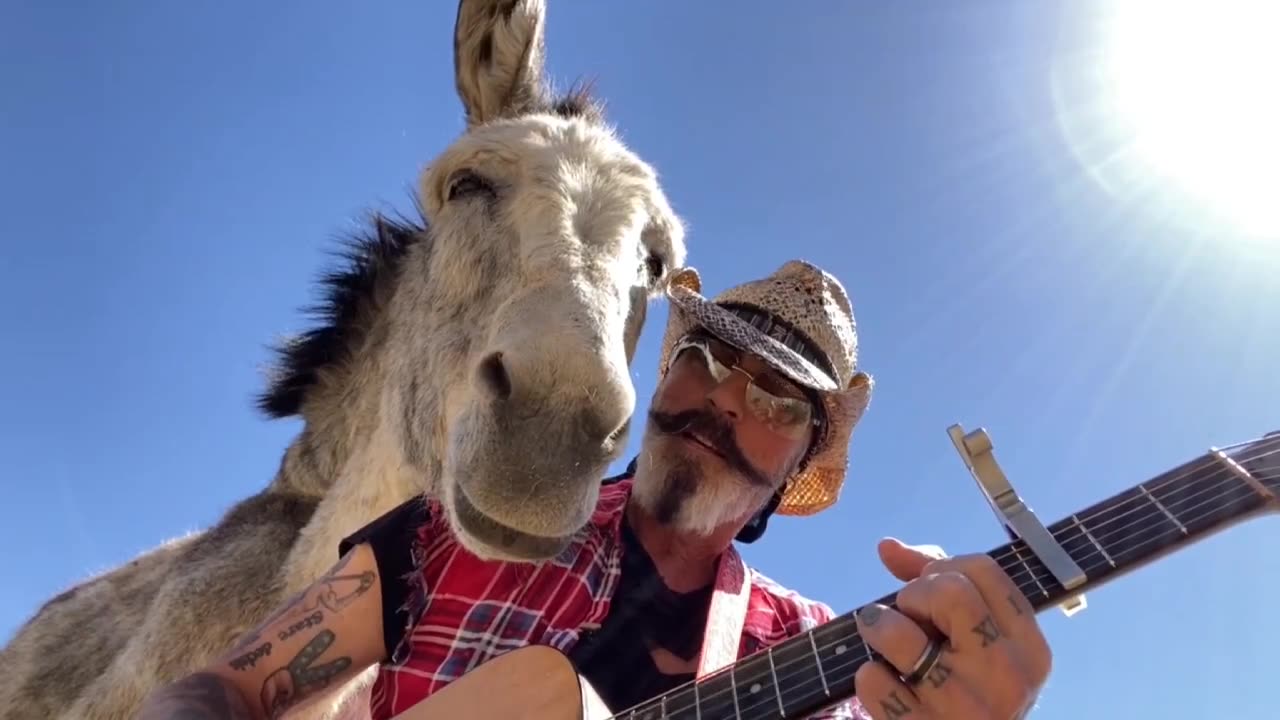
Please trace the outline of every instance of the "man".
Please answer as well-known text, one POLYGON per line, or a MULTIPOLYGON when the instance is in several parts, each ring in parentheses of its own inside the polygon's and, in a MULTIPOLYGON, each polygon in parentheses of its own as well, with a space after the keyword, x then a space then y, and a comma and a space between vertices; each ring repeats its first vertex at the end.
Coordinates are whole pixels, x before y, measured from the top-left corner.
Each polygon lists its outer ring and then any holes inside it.
MULTIPOLYGON (((792 260, 768 277, 735 287, 707 302, 692 269, 676 274, 669 289, 671 309, 641 452, 625 477, 603 486, 596 513, 567 550, 551 562, 529 565, 480 561, 455 543, 432 502, 410 501, 345 540, 336 568, 217 662, 152 696, 142 718, 170 718, 220 702, 238 718, 269 718, 376 663, 380 667, 370 701, 373 720, 394 717, 480 663, 512 649, 538 642, 564 650, 615 713, 660 694, 701 674, 831 620, 832 611, 744 567, 731 542, 757 540, 772 513, 810 515, 834 503, 843 484, 851 432, 870 401, 871 377, 857 369, 855 321, 845 291, 836 279, 810 264, 792 260)), ((984 555, 942 559, 887 539, 879 548, 886 567, 907 583, 897 596, 897 610, 873 604, 858 612, 861 638, 883 657, 857 669, 858 699, 825 710, 823 718, 1008 720, 1025 714, 1050 669, 1050 652, 1026 600, 1007 576, 984 555)))

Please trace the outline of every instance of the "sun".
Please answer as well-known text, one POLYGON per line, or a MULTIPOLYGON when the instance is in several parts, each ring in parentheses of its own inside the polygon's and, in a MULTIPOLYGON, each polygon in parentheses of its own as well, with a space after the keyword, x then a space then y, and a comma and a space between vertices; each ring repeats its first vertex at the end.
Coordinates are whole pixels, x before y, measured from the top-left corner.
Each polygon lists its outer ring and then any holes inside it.
POLYGON ((1113 0, 1105 40, 1105 78, 1113 119, 1132 143, 1132 150, 1144 169, 1177 197, 1199 205, 1207 214, 1221 218, 1243 233, 1280 240, 1280 0, 1113 0))

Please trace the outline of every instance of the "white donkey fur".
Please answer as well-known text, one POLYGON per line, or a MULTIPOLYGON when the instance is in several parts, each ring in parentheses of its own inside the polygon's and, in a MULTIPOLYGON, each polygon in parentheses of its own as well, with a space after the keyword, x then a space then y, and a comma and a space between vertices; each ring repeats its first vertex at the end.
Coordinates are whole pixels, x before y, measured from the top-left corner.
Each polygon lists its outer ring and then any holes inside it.
MULTIPOLYGON (((543 79, 543 4, 538 0, 462 0, 454 31, 456 85, 468 118, 466 132, 428 166, 418 184, 421 223, 374 217, 366 237, 352 246, 351 267, 330 277, 322 326, 282 348, 280 370, 259 402, 270 416, 300 415, 304 421, 268 488, 232 506, 213 528, 156 547, 117 569, 81 583, 45 604, 0 652, 0 719, 63 718, 109 720, 131 719, 147 693, 207 662, 336 561, 339 539, 417 493, 439 493, 463 542, 483 557, 531 560, 553 556, 589 516, 608 465, 623 451, 636 398, 628 371, 647 308, 669 270, 685 262, 683 231, 649 166, 622 145, 583 92, 554 97, 543 79)), ((368 673, 298 714, 323 715, 354 688, 367 690, 368 673)))

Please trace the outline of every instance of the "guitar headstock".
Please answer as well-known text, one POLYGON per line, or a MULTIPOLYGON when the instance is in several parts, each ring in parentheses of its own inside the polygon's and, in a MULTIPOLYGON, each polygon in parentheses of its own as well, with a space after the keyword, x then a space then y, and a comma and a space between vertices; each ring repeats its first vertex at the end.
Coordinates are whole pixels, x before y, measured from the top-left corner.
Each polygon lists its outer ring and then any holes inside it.
POLYGON ((1259 438, 1225 448, 1221 451, 1255 482, 1261 493, 1270 496, 1266 507, 1273 512, 1280 512, 1280 431, 1272 431, 1259 438))

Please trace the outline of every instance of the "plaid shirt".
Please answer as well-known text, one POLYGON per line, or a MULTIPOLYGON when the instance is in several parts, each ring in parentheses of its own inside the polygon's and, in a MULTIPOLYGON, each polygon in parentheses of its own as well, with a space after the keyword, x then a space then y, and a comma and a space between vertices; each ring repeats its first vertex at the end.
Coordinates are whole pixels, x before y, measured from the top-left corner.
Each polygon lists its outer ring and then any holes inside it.
MULTIPOLYGON (((427 521, 418 528, 411 550, 416 570, 407 578, 412 587, 406 609, 407 623, 400 643, 391 650, 391 658, 380 667, 371 698, 371 720, 382 720, 399 714, 489 659, 531 644, 548 645, 568 654, 583 632, 598 629, 609 612, 611 599, 618 585, 622 566, 620 528, 631 484, 626 480, 603 486, 595 513, 566 550, 553 560, 535 565, 488 562, 478 559, 456 542, 434 501, 428 505, 427 521)), ((753 569, 749 569, 751 586, 739 651, 739 659, 830 620, 835 615, 827 605, 803 597, 779 585, 753 569)), ((855 700, 832 707, 814 718, 848 720, 867 718, 855 700)))

